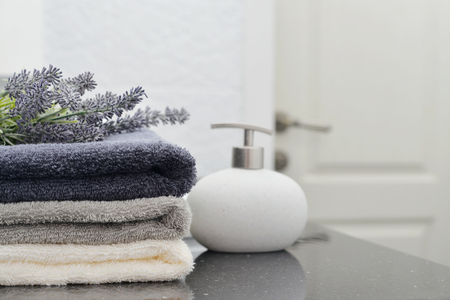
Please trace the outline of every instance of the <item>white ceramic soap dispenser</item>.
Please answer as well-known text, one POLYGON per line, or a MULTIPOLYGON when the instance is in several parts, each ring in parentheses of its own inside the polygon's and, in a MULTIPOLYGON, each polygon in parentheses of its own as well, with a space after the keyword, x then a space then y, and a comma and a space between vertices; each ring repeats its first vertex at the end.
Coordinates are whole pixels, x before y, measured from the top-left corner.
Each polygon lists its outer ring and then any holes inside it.
POLYGON ((245 130, 244 147, 233 147, 232 158, 232 168, 226 169, 207 176, 198 181, 188 196, 188 201, 193 214, 191 229, 192 236, 202 245, 213 251, 246 253, 253 252, 265 252, 281 250, 293 244, 303 231, 307 217, 307 205, 306 198, 300 186, 292 179, 282 174, 263 168, 263 147, 253 147, 253 137, 254 131, 258 131, 271 134, 270 130, 246 124, 230 123, 226 124, 212 124, 212 128, 241 128, 245 130))

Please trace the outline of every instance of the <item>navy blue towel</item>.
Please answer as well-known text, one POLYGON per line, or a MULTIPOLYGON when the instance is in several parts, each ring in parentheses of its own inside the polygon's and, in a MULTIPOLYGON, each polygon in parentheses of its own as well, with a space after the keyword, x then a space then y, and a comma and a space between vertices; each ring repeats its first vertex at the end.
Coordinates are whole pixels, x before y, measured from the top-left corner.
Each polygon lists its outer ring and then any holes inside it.
POLYGON ((174 196, 179 197, 189 192, 194 184, 196 179, 195 160, 186 149, 162 140, 157 134, 149 130, 144 129, 134 132, 114 135, 102 142, 64 144, 32 144, 12 146, 0 146, 0 202, 40 201, 57 200, 129 200, 139 198, 149 198, 163 196, 174 196))

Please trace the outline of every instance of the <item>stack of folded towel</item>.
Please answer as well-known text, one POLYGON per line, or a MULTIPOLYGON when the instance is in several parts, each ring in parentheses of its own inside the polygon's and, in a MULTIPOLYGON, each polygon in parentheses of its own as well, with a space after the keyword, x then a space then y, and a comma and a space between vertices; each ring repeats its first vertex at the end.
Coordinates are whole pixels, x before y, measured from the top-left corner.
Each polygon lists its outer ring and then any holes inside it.
POLYGON ((164 141, 150 130, 140 131, 112 136, 105 141, 79 144, 49 144, 6 146, 0 148, 0 285, 62 285, 70 283, 84 283, 93 284, 111 282, 168 281, 182 278, 192 270, 193 262, 191 253, 181 238, 189 232, 191 213, 186 201, 181 197, 190 191, 196 179, 195 160, 186 150, 164 141))

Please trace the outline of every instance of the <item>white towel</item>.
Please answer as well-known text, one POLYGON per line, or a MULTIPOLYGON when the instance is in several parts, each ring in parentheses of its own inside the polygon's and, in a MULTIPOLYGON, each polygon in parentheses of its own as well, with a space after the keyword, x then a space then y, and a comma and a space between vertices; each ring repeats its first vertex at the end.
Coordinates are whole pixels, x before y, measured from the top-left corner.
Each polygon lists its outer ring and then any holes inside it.
POLYGON ((28 244, 0 245, 0 285, 10 286, 17 285, 65 285, 70 283, 75 284, 92 284, 120 282, 167 281, 181 279, 193 269, 193 259, 190 250, 182 240, 145 240, 126 244, 98 245, 50 244, 28 244))

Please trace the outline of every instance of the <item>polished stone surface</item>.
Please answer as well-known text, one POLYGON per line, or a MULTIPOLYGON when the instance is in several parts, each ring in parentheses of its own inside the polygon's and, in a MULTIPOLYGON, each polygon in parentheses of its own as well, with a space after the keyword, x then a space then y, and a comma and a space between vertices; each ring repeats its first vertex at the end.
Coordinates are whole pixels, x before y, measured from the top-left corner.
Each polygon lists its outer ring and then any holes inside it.
MULTIPOLYGON (((366 300, 377 299, 450 299, 450 268, 421 259, 416 257, 360 240, 310 224, 298 242, 284 251, 262 254, 224 254, 207 251, 196 258, 196 268, 193 273, 187 276, 186 282, 192 290, 196 299, 306 299, 310 300, 329 299, 362 299, 366 300)), ((195 243, 191 241, 191 247, 195 248, 195 243)))
POLYGON ((450 268, 434 263, 416 257, 343 235, 330 230, 323 230, 318 227, 310 226, 303 236, 302 241, 286 249, 298 259, 306 275, 306 299, 367 299, 450 299, 450 268))
POLYGON ((192 239, 186 240, 192 251, 195 258, 195 270, 185 278, 185 282, 108 284, 100 285, 73 285, 58 287, 0 287, 0 299, 62 299, 124 299, 128 300, 171 299, 284 299, 315 299, 362 299, 366 300, 379 299, 450 299, 450 268, 347 236, 310 224, 297 243, 283 251, 268 253, 256 253, 242 254, 220 253, 208 251, 192 239))

